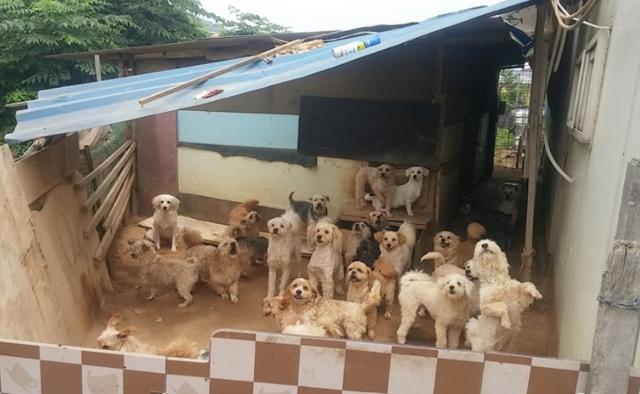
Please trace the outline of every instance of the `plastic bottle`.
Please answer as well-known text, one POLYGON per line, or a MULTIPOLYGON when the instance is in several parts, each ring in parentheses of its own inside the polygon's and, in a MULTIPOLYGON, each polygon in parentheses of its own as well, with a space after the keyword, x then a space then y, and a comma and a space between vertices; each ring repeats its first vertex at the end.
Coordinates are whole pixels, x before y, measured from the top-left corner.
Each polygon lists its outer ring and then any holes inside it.
POLYGON ((348 55, 372 46, 379 44, 381 41, 379 35, 374 35, 364 40, 352 42, 332 49, 332 53, 334 57, 338 58, 343 56, 348 55))

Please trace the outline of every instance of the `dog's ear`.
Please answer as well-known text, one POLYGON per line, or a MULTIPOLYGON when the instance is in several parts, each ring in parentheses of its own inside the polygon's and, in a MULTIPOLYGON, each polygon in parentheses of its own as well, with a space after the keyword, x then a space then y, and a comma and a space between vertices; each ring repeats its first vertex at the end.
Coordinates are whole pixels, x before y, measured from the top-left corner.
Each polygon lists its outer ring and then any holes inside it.
POLYGON ((177 211, 181 202, 179 199, 173 196, 171 197, 172 203, 172 205, 174 205, 177 211))
POLYGON ((327 195, 322 196, 325 198, 328 203, 330 200, 329 196, 327 195))
POLYGON ((282 297, 281 298, 279 301, 279 309, 283 310, 290 306, 291 302, 290 298, 286 298, 282 297))
POLYGON ((445 287, 447 286, 447 278, 445 277, 441 277, 437 279, 436 284, 439 290, 444 291, 446 291, 445 287))
POLYGON ((405 168, 405 174, 408 178, 410 175, 411 168, 407 168, 406 170, 405 168))
POLYGON ((333 249, 337 251, 341 254, 342 250, 343 236, 342 232, 337 226, 333 225, 332 226, 332 245, 333 249))
POLYGON ((152 205, 154 209, 158 209, 161 199, 161 195, 156 195, 158 196, 153 197, 151 201, 152 205))
POLYGON ((311 299, 315 301, 316 300, 319 298, 320 298, 320 294, 318 290, 314 286, 310 286, 312 294, 312 295, 311 299))
POLYGON ((132 245, 137 241, 130 239, 127 241, 129 245, 132 245))
POLYGON ((406 238, 403 233, 397 232, 399 244, 402 245, 407 242, 407 238, 406 238))
POLYGON ((374 239, 379 243, 381 243, 383 239, 384 235, 384 231, 379 231, 374 234, 374 239))
POLYGON ((137 330, 137 327, 135 326, 129 326, 119 331, 117 335, 118 339, 123 340, 127 338, 129 336, 135 331, 137 330))
POLYGON ((120 314, 118 313, 114 313, 111 317, 107 323, 107 326, 115 328, 122 320, 122 318, 120 314))

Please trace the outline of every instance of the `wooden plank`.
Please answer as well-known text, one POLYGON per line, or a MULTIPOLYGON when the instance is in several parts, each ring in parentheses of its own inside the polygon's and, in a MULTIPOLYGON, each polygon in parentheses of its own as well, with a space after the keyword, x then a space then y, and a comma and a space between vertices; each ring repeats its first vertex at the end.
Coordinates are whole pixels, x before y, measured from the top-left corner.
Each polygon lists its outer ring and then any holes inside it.
POLYGON ((122 157, 119 162, 115 165, 109 173, 102 181, 98 187, 87 199, 83 204, 83 208, 88 208, 95 204, 97 200, 105 194, 111 184, 124 166, 134 160, 132 156, 135 151, 136 144, 134 142, 122 157))
POLYGON ((232 71, 268 57, 276 54, 284 49, 291 48, 303 42, 305 39, 298 39, 255 55, 230 65, 210 72, 186 82, 175 85, 171 87, 150 95, 138 100, 139 104, 143 105, 169 95, 182 90, 202 83, 208 80, 232 71))
POLYGON ((131 173, 128 177, 123 187, 120 191, 110 211, 105 218, 104 222, 104 226, 107 228, 113 227, 115 229, 119 228, 119 224, 122 219, 118 219, 119 217, 118 213, 124 206, 125 208, 130 200, 131 191, 135 177, 135 173, 131 173))
POLYGON ((591 362, 587 393, 626 393, 628 389, 629 372, 634 361, 638 337, 640 330, 640 260, 640 198, 640 161, 634 159, 628 164, 618 220, 616 237, 602 277, 597 318, 592 350, 591 362))
POLYGON ((98 176, 108 168, 133 142, 131 140, 127 140, 115 151, 96 168, 76 183, 75 186, 79 188, 87 186, 90 181, 98 176))
POLYGON ((18 176, 25 194, 26 199, 31 203, 46 193, 52 188, 58 184, 68 179, 78 168, 80 159, 78 145, 78 135, 75 133, 61 139, 29 156, 18 160, 15 164, 18 176))
MULTIPOLYGON (((432 220, 432 213, 426 208, 413 207, 414 217, 408 216, 404 207, 392 211, 393 216, 388 221, 391 226, 399 226, 402 222, 407 221, 415 226, 416 229, 421 230, 425 229, 432 220)), ((343 204, 343 206, 337 219, 350 222, 361 221, 366 221, 367 216, 371 209, 363 210, 358 209, 357 205, 354 200, 343 204)))

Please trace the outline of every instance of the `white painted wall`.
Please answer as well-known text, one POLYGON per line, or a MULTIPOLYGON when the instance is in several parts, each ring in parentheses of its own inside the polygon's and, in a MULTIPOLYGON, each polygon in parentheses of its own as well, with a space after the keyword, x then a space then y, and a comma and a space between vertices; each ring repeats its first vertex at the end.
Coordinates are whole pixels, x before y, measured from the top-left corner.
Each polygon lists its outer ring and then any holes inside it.
MULTIPOLYGON (((568 184, 556 176, 553 181, 550 237, 555 274, 555 297, 559 336, 559 356, 589 360, 597 310, 597 300, 601 275, 614 238, 626 166, 631 158, 640 158, 640 39, 640 2, 636 0, 599 1, 596 12, 588 19, 597 24, 615 24, 611 36, 596 127, 591 146, 580 142, 571 136, 562 136, 563 142, 558 157, 564 168, 575 180, 573 184, 568 184)), ((583 45, 594 32, 588 27, 580 27, 579 45, 583 45)), ((567 132, 566 129, 553 132, 567 132)))

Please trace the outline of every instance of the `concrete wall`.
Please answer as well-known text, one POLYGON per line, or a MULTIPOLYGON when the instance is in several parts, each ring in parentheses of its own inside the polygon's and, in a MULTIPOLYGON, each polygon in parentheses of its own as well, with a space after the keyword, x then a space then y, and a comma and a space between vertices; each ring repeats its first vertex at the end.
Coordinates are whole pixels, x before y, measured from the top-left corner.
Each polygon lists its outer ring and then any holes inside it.
MULTIPOLYGON (((552 133, 555 154, 558 161, 576 181, 570 185, 553 173, 550 185, 550 221, 549 238, 555 274, 555 296, 559 337, 559 352, 561 356, 589 360, 596 316, 600 279, 614 238, 626 166, 630 159, 640 157, 640 43, 640 2, 633 0, 599 1, 589 20, 600 25, 613 24, 596 127, 591 144, 582 143, 569 134, 565 126, 570 76, 570 72, 560 76, 563 82, 553 87, 555 94, 551 97, 553 122, 552 133)), ((583 26, 579 31, 573 58, 596 31, 583 26)))
MULTIPOLYGON (((92 258, 99 242, 97 234, 94 230, 87 239, 82 234, 82 229, 90 220, 90 213, 81 211, 80 206, 85 192, 74 189, 68 177, 60 177, 62 164, 65 160, 61 156, 55 161, 38 162, 57 150, 55 145, 35 154, 16 166, 6 145, 0 147, 0 252, 0 337, 80 345, 91 328, 93 313, 100 305, 104 293, 110 286, 107 270, 103 263, 95 266, 92 258), (48 181, 56 180, 42 189, 42 195, 35 200, 30 200, 24 190, 37 190, 36 172, 46 173, 48 181)), ((71 138, 75 145, 75 154, 79 155, 77 135, 71 138)))

